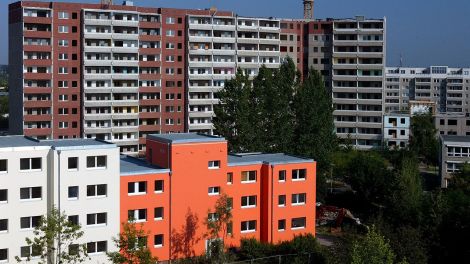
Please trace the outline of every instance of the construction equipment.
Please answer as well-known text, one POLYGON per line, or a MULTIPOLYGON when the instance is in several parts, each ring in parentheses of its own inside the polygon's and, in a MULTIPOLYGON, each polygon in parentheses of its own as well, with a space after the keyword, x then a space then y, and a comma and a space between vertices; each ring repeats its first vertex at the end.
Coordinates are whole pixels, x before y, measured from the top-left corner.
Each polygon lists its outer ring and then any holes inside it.
POLYGON ((329 225, 333 229, 339 229, 342 227, 345 220, 349 220, 353 225, 361 227, 368 227, 361 223, 360 219, 353 216, 353 214, 347 209, 334 206, 328 206, 319 204, 321 205, 317 205, 316 216, 317 221, 316 226, 322 226, 329 225))

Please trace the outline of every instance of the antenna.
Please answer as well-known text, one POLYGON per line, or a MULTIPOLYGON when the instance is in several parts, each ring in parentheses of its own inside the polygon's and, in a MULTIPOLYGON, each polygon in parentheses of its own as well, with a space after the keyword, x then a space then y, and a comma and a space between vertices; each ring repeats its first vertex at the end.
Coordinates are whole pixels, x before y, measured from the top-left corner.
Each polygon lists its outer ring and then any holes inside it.
POLYGON ((304 19, 309 20, 313 20, 314 18, 314 0, 303 0, 304 10, 304 19))
POLYGON ((402 68, 403 66, 403 55, 404 54, 400 53, 400 62, 399 67, 402 68))

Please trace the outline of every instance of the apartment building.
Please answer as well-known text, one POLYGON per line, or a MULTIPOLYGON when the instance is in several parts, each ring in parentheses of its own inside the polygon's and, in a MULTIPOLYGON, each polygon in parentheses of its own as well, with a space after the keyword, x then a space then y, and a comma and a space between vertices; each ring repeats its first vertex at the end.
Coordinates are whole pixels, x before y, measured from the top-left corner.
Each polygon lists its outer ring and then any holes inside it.
POLYGON ((26 237, 32 238, 34 229, 38 224, 41 216, 45 215, 54 207, 66 213, 71 221, 81 225, 85 235, 78 242, 87 244, 87 250, 92 262, 107 262, 106 251, 116 251, 111 238, 119 233, 119 164, 115 162, 119 157, 119 150, 116 145, 88 139, 50 140, 39 141, 31 138, 19 136, 0 137, 0 213, 0 262, 11 263, 15 262, 15 257, 25 258, 29 255, 33 255, 32 263, 37 263, 38 259, 34 258, 34 253, 25 241, 26 237))
POLYGON ((241 17, 228 14, 224 15, 219 13, 215 10, 211 10, 211 15, 200 15, 192 14, 188 15, 188 27, 187 31, 188 39, 188 66, 187 70, 188 78, 188 131, 213 134, 214 130, 212 119, 214 115, 214 106, 219 102, 216 93, 224 87, 225 81, 231 79, 235 74, 238 67, 252 78, 258 74, 259 68, 263 65, 269 68, 278 68, 281 60, 279 47, 280 43, 280 20, 241 17))
POLYGON ((404 148, 409 145, 410 131, 410 121, 411 119, 409 114, 405 113, 392 113, 384 115, 384 144, 390 148, 404 148))
POLYGON ((217 217, 213 212, 215 203, 221 194, 227 194, 232 204, 232 220, 228 227, 228 236, 224 238, 227 246, 233 247, 239 246, 241 238, 254 238, 266 242, 275 243, 291 239, 296 235, 309 233, 315 235, 315 199, 316 163, 311 160, 280 154, 227 154, 227 142, 222 138, 206 135, 189 133, 188 134, 152 135, 147 137, 147 147, 146 160, 125 157, 121 159, 121 223, 131 218, 142 224, 144 229, 150 233, 147 239, 151 252, 161 260, 166 260, 203 254, 211 242, 205 235, 207 233, 205 220, 217 217))
POLYGON ((458 136, 440 135, 440 145, 439 162, 440 166, 441 188, 447 188, 449 179, 453 176, 453 174, 458 172, 463 164, 470 162, 470 137, 466 136, 458 136))

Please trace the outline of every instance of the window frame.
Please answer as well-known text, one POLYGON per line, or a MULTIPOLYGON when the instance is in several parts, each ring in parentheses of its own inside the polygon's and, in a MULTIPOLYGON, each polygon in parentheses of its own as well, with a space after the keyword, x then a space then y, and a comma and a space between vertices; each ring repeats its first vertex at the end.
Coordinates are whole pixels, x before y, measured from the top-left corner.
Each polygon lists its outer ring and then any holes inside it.
POLYGON ((74 201, 79 200, 79 195, 80 197, 79 193, 80 189, 79 191, 79 186, 68 186, 67 199, 70 201, 74 201), (74 197, 69 196, 71 195, 71 190, 73 190, 76 189, 76 196, 74 197))
POLYGON ((28 158, 20 158, 20 172, 31 172, 42 171, 42 157, 32 157, 28 158), (29 160, 28 163, 28 169, 22 169, 21 166, 22 166, 21 161, 23 160, 29 160), (35 168, 33 168, 33 160, 36 160, 39 159, 40 168, 39 169, 35 168))
POLYGON ((243 184, 247 184, 256 183, 257 181, 257 172, 256 170, 253 170, 249 171, 242 171, 241 174, 241 183, 243 184), (253 171, 254 173, 254 180, 252 179, 250 179, 252 175, 253 171), (244 180, 244 176, 245 172, 247 176, 247 178, 248 179, 244 180))
POLYGON ((131 220, 136 223, 140 223, 147 222, 148 218, 148 212, 146 208, 142 208, 138 209, 132 209, 128 210, 128 222, 131 222, 131 220), (140 212, 143 212, 145 217, 146 218, 137 218, 141 216, 140 212), (132 219, 130 218, 131 214, 132 211, 132 219))
POLYGON ((155 207, 154 210, 154 220, 156 221, 160 221, 164 219, 164 207, 155 207), (161 209, 161 217, 157 217, 157 210, 160 211, 161 209))
POLYGON ((296 206, 305 205, 306 203, 306 193, 296 193, 291 195, 291 204, 292 206, 296 206), (302 200, 301 197, 303 197, 303 201, 300 200, 302 200), (294 198, 295 196, 295 200, 294 198))
MULTIPOLYGON (((158 234, 154 235, 154 248, 162 248, 164 245, 164 234, 158 234), (157 237, 160 238, 161 238, 161 243, 157 244, 156 245, 157 241, 157 237)), ((158 240, 160 240, 159 238, 158 240)))
POLYGON ((241 208, 245 209, 246 208, 256 208, 257 204, 257 196, 255 195, 252 195, 248 196, 242 196, 241 199, 241 208), (252 200, 251 200, 254 196, 254 204, 251 204, 252 200), (245 204, 247 205, 244 205, 245 204))
POLYGON ((220 186, 210 186, 212 187, 208 187, 208 195, 211 196, 215 196, 220 195, 220 186), (217 190, 217 192, 214 191, 217 190))
POLYGON ((87 191, 86 198, 89 199, 94 199, 103 198, 107 197, 107 184, 95 184, 93 185, 87 185, 87 191), (99 187, 101 187, 104 186, 104 188, 105 194, 98 194, 99 187), (92 190, 94 195, 89 195, 89 191, 92 190))
POLYGON ((26 187, 20 188, 20 200, 21 202, 26 201, 38 201, 42 200, 43 195, 42 190, 42 186, 35 186, 33 187, 26 187), (39 188, 41 194, 39 198, 33 198, 33 188, 39 188), (21 190, 25 190, 23 189, 28 189, 28 197, 30 197, 26 199, 22 199, 21 196, 21 190))
POLYGON ((101 212, 99 213, 95 213, 87 214, 86 226, 89 227, 97 227, 106 226, 107 224, 108 217, 106 212, 101 212), (104 223, 98 223, 99 216, 103 216, 103 215, 105 216, 105 220, 104 223), (89 223, 89 216, 93 216, 94 223, 90 224, 89 223))
POLYGON ((305 181, 307 177, 307 170, 305 169, 293 169, 292 172, 292 181, 305 181), (302 175, 303 177, 303 178, 301 177, 302 175))
POLYGON ((0 164, 2 164, 3 163, 5 168, 4 170, 1 170, 1 167, 3 167, 3 165, 1 166, 0 167, 0 174, 4 174, 8 173, 8 159, 0 159, 0 164))
POLYGON ((287 176, 287 171, 285 170, 280 170, 278 174, 278 182, 286 182, 287 176), (281 177, 282 175, 283 179, 281 179, 281 177))
POLYGON ((67 162, 67 167, 68 171, 78 171, 79 167, 79 158, 77 157, 68 157, 67 162), (71 160, 75 160, 76 164, 76 167, 75 168, 71 168, 70 166, 71 162, 71 160))
POLYGON ((128 191, 127 189, 128 196, 135 196, 142 195, 146 195, 148 190, 147 181, 140 181, 136 182, 128 182, 128 191), (145 191, 143 192, 140 191, 140 184, 143 183, 145 188, 145 191), (134 192, 129 192, 129 188, 131 185, 131 183, 134 187, 134 192))
POLYGON ((211 160, 213 161, 208 161, 208 168, 209 170, 220 169, 220 167, 221 161, 219 160, 211 160))
POLYGON ((241 221, 241 225, 240 232, 243 233, 251 233, 256 232, 257 221, 255 220, 248 220, 246 221, 241 221), (250 226, 253 222, 254 224, 254 229, 250 229, 250 226))
POLYGON ((307 221, 306 217, 298 217, 296 218, 292 218, 291 221, 291 230, 295 230, 304 229, 306 228, 307 221), (294 221, 296 221, 297 220, 303 220, 303 226, 300 226, 294 227, 294 221))
POLYGON ((154 193, 161 194, 159 193, 164 193, 164 180, 155 180, 154 183, 154 193), (157 184, 158 186, 161 182, 161 189, 158 189, 157 191, 157 184))
POLYGON ((86 163, 86 168, 90 170, 102 170, 107 168, 107 155, 99 155, 95 156, 87 156, 86 163), (99 166, 99 158, 103 158, 104 156, 104 166, 99 166), (89 166, 91 161, 90 157, 91 158, 93 158, 93 166, 89 166))

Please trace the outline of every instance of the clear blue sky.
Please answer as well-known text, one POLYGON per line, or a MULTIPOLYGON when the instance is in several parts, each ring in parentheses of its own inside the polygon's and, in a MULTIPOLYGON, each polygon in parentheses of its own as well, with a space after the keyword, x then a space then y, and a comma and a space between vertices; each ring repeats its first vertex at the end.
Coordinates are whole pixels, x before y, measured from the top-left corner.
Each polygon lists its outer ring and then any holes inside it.
MULTIPOLYGON (((388 66, 396 66, 399 62, 400 54, 403 54, 405 66, 448 65, 458 67, 470 67, 470 18, 468 14, 470 10, 470 0, 315 0, 315 18, 324 18, 328 17, 339 18, 351 17, 358 15, 375 18, 387 17, 387 60, 388 66)), ((219 10, 229 10, 245 16, 253 16, 289 18, 300 18, 302 14, 302 0, 134 0, 135 5, 144 6, 185 8, 207 8, 213 5, 217 6, 219 10)), ((8 28, 8 3, 17 2, 13 0, 0 0, 0 30, 1 34, 0 43, 0 64, 7 64, 8 52, 7 32, 8 28)), ((86 2, 99 3, 99 0, 76 0, 71 2, 86 2)), ((122 0, 114 0, 115 3, 121 4, 122 0)))

